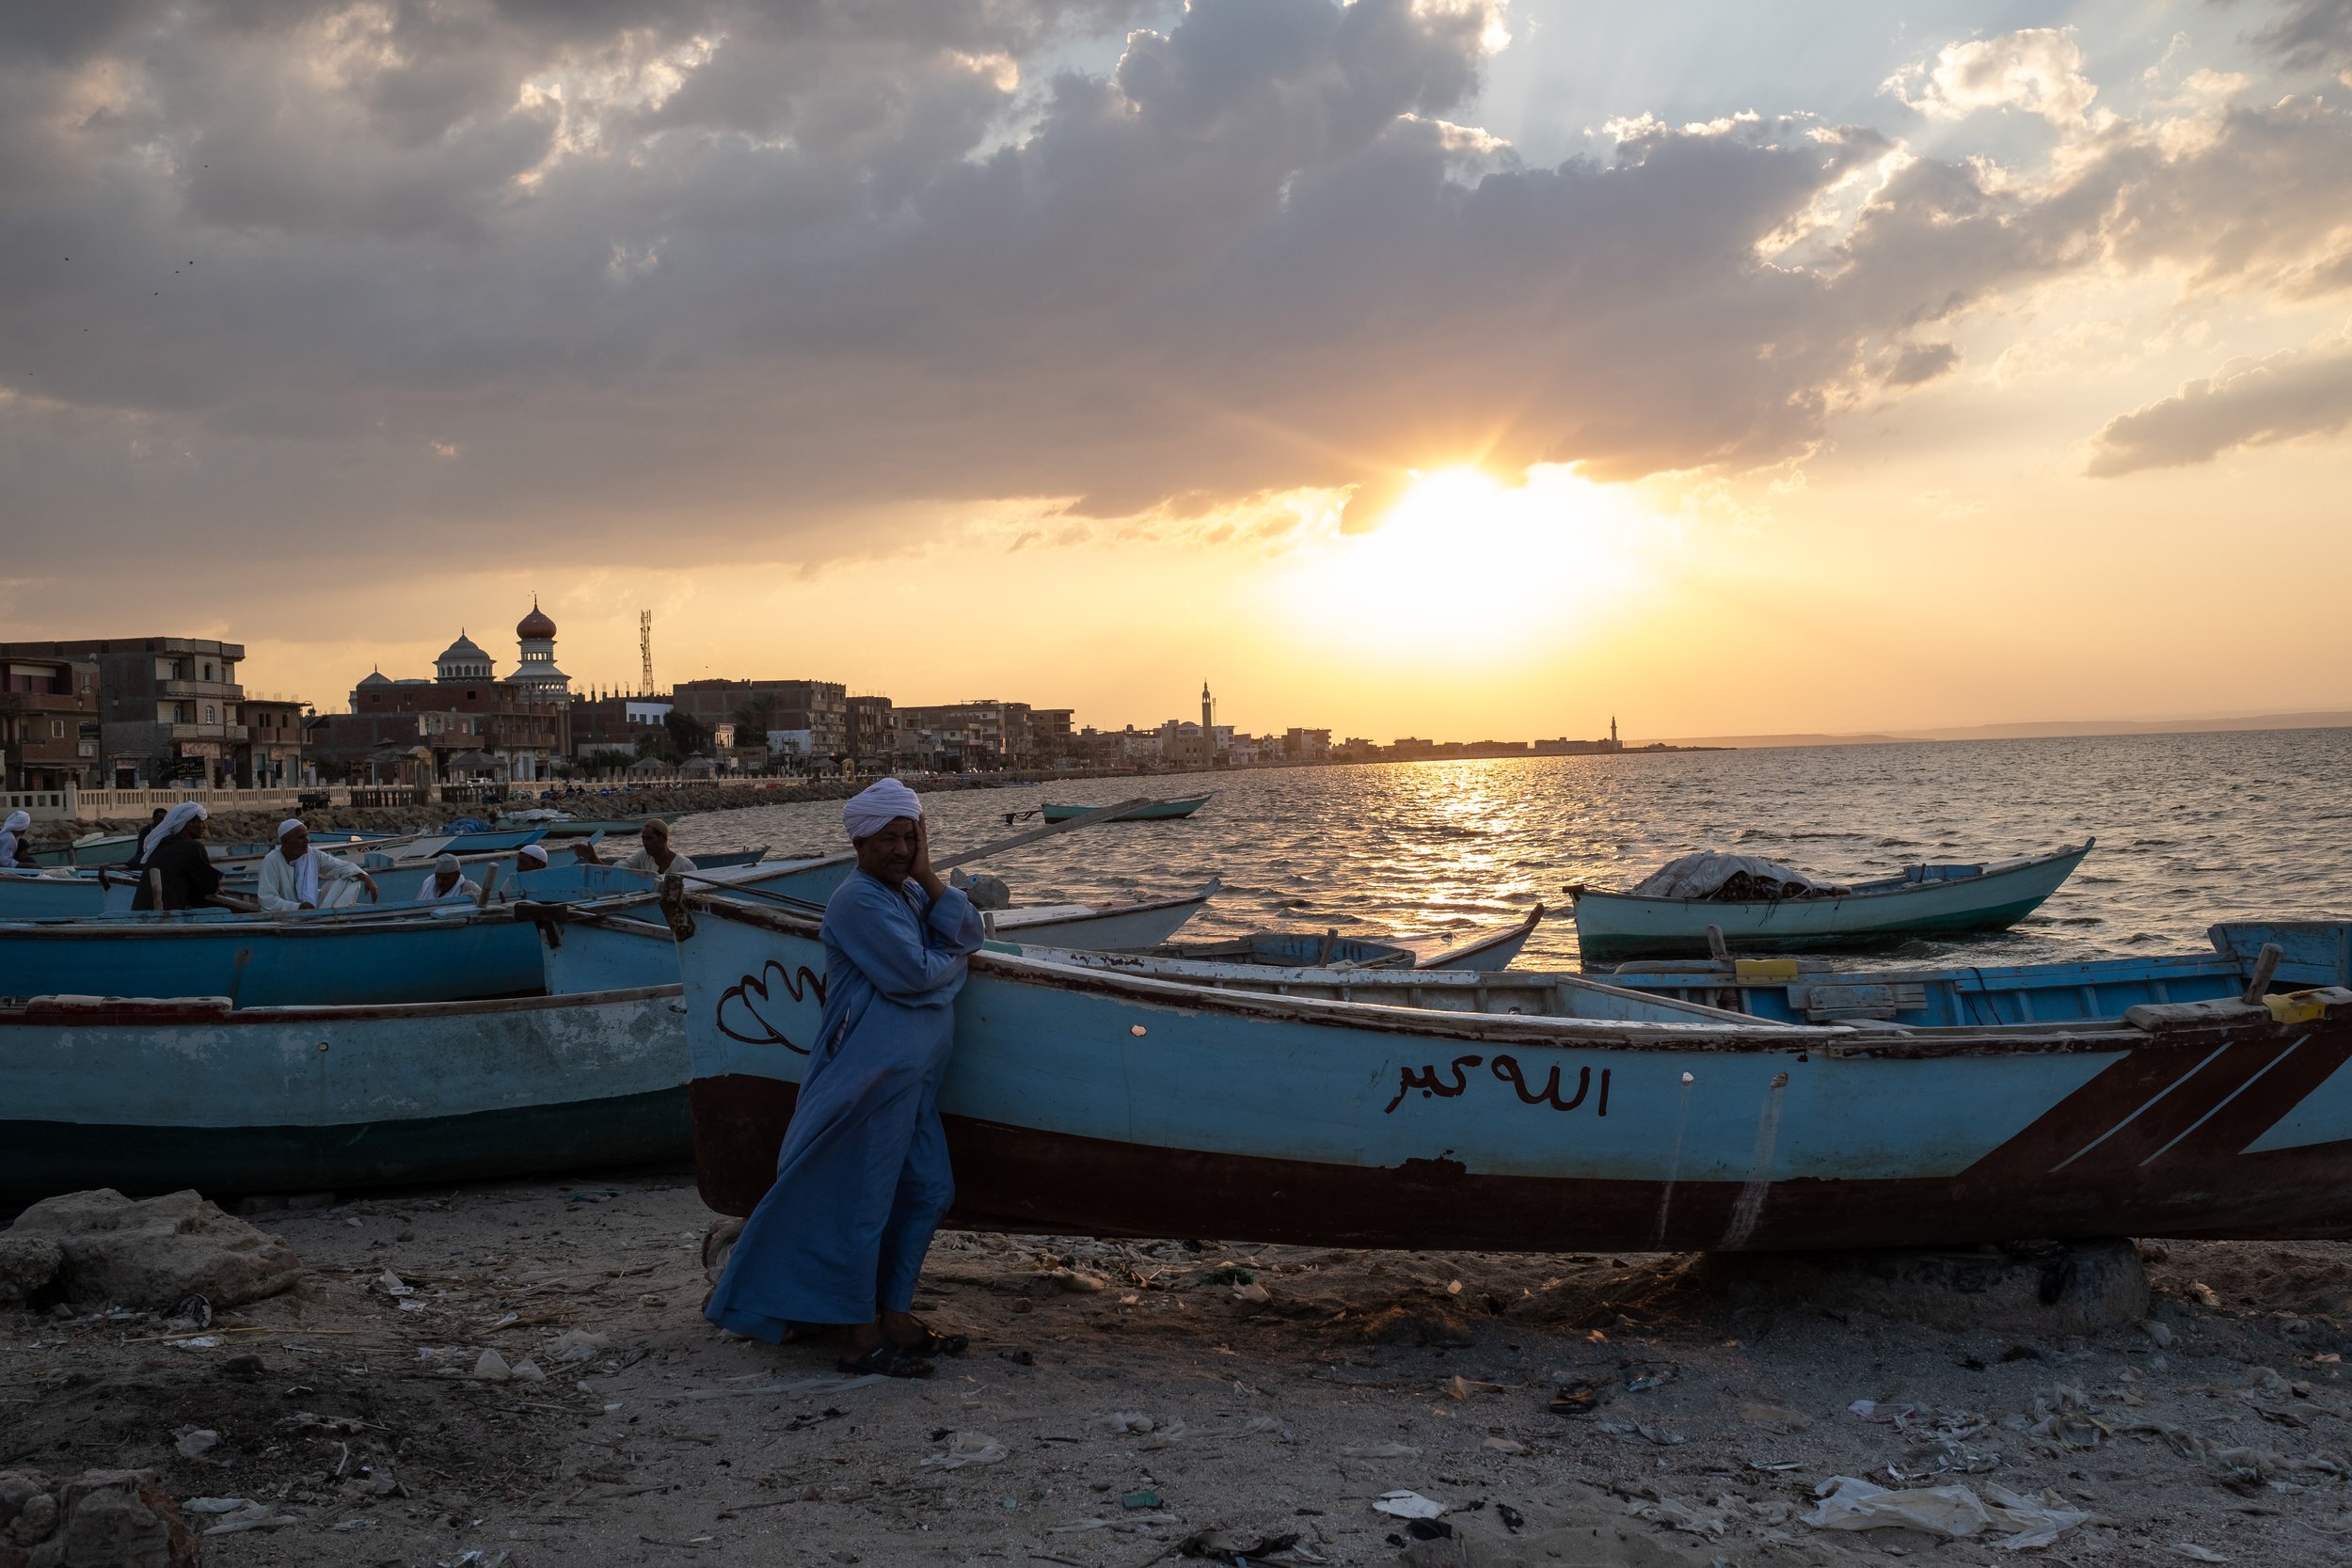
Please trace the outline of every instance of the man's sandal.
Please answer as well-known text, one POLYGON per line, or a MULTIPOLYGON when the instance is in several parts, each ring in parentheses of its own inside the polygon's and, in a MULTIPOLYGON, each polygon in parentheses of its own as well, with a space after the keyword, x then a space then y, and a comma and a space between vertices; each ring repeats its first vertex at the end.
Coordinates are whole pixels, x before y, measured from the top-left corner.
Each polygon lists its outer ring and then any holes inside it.
POLYGON ((855 1376, 879 1375, 897 1378, 919 1378, 932 1375, 934 1369, 931 1361, 905 1351, 886 1339, 855 1357, 843 1357, 836 1361, 837 1370, 855 1376))
POLYGON ((968 1336, 961 1334, 941 1335, 925 1326, 921 1339, 911 1345, 897 1346, 901 1354, 928 1357, 961 1355, 967 1350, 970 1342, 968 1336))

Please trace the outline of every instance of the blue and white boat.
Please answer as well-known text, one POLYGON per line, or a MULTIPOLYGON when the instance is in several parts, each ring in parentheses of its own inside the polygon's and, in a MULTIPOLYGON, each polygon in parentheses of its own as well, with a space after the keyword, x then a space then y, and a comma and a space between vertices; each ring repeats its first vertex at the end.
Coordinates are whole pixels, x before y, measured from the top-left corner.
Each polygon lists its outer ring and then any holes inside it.
POLYGON ((2119 1018, 2137 1006, 2208 1002, 2238 996, 2247 990, 2265 945, 2278 944, 2282 954, 2270 981, 2280 990, 2352 985, 2352 922, 2217 924, 2207 932, 2213 952, 2009 966, 1915 966, 1856 969, 1796 958, 1629 962, 1602 972, 1608 983, 1779 1022, 1828 1023, 1871 1021, 1925 1028, 2044 1025, 2119 1018))
POLYGON ((677 986, 584 996, 359 1006, 233 1008, 223 996, 158 1001, 50 996, 0 1006, 0 1205, 103 1186, 139 1195, 195 1187, 210 1196, 449 1181, 680 1159, 690 1146, 677 986))
MULTIPOLYGON (((1349 972, 1354 995, 1279 995, 1266 978, 1214 986, 984 950, 957 1003, 957 1048, 940 1098, 957 1166, 957 1224, 1057 1234, 1235 1235, 1302 1243, 1514 1250, 1846 1248, 2078 1236, 2330 1237, 2352 1230, 2352 990, 2330 986, 2282 997, 2152 1005, 2090 1022, 1929 1029, 1775 1022, 1566 975, 1349 972), (1471 1006, 1397 1006, 1414 985, 1471 1006)), ((768 1187, 826 991, 816 914, 711 895, 675 905, 700 1193, 720 1212, 745 1213, 768 1187)))

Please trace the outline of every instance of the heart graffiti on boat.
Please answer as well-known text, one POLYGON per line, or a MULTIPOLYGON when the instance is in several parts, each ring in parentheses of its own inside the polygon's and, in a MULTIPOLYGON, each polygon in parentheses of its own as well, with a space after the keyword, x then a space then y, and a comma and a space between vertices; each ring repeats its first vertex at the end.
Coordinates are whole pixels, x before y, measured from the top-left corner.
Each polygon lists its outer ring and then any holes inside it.
POLYGON ((780 989, 796 1005, 812 995, 821 1007, 825 995, 824 977, 803 965, 793 971, 771 959, 758 976, 746 975, 722 994, 716 1012, 716 1023, 721 1032, 740 1042, 754 1044, 780 1044, 798 1053, 808 1054, 807 1049, 794 1042, 766 1015, 762 1006, 771 1004, 773 991, 780 989))

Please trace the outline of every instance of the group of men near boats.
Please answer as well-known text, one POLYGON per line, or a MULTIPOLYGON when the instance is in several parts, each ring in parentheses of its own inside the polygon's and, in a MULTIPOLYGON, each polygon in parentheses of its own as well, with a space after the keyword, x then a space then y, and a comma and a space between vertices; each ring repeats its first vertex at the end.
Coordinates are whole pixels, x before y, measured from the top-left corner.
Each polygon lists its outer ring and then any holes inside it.
MULTIPOLYGON (((901 781, 886 777, 844 804, 843 819, 858 865, 829 900, 820 929, 827 960, 823 1012, 770 1191, 748 1219, 703 1312, 724 1331, 774 1343, 839 1332, 841 1370, 907 1378, 930 1375, 935 1357, 964 1353, 967 1336, 938 1332, 912 1313, 916 1284, 932 1236, 952 1203, 955 1186, 937 1099, 954 1044, 953 1004, 986 929, 969 897, 935 872, 920 800, 901 781)), ((141 879, 135 909, 186 910, 215 901, 223 878, 205 847, 209 811, 191 800, 157 813, 128 868, 141 879)), ((302 820, 286 818, 259 869, 258 904, 271 913, 341 908, 380 893, 370 872, 315 848, 302 820)), ((668 824, 649 817, 624 869, 659 876, 698 868, 670 847, 668 824)), ((454 855, 440 853, 419 900, 479 899, 483 892, 454 855)), ((14 863, 28 819, 20 812, 0 827, 0 864, 14 863)), ((518 871, 547 867, 548 852, 535 843, 518 851, 518 871)), ((572 847, 581 861, 599 860, 591 841, 572 847)))
MULTIPOLYGON (((138 878, 134 911, 174 911, 220 903, 223 875, 204 846, 210 813, 201 802, 183 801, 167 809, 158 808, 125 872, 138 878)), ((275 845, 260 861, 255 901, 261 912, 282 913, 345 908, 380 900, 380 889, 369 871, 311 846, 307 826, 297 816, 279 823, 275 845)), ((433 872, 409 901, 422 903, 484 899, 484 886, 466 875, 464 863, 453 853, 436 855, 433 872)), ((623 869, 656 875, 696 870, 693 862, 669 848, 669 825, 650 817, 640 830, 641 849, 622 863, 623 869)), ((549 863, 548 849, 534 842, 517 850, 517 872, 546 869, 549 863)), ((576 858, 586 863, 600 863, 593 843, 572 846, 576 858)), ((8 832, 13 837, 20 830, 12 816, 8 832)), ((1 847, 17 854, 13 842, 1 847)))

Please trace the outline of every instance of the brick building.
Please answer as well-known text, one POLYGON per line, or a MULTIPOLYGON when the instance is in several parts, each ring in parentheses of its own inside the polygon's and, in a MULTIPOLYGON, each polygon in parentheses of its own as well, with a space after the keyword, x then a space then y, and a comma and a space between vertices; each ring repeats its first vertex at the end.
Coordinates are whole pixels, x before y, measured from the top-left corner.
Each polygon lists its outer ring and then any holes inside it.
POLYGON ((57 657, 9 657, 0 664, 0 788, 14 790, 56 790, 66 786, 93 787, 100 782, 101 724, 99 717, 98 667, 94 661, 57 657))
POLYGON ((235 749, 248 739, 240 710, 245 696, 234 669, 246 655, 243 645, 210 640, 157 637, 0 643, 0 660, 66 660, 95 665, 99 751, 96 761, 102 784, 129 788, 181 780, 220 784, 232 778, 235 749))

